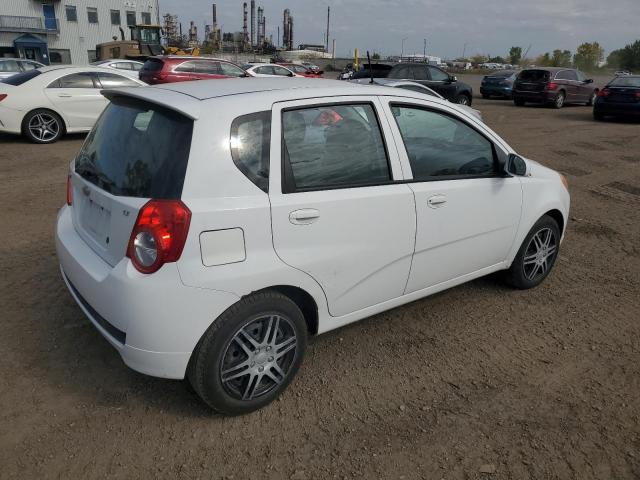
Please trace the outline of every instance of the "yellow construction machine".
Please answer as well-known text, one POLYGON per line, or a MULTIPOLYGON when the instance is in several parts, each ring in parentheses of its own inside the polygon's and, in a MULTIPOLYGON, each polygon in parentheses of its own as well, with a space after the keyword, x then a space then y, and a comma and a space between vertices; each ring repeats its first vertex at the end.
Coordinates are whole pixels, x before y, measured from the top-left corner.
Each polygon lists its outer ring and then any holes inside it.
POLYGON ((136 25, 130 27, 130 32, 131 40, 125 40, 124 30, 120 28, 121 36, 121 41, 114 37, 113 41, 103 43, 96 45, 96 50, 97 60, 120 59, 127 59, 143 61, 151 56, 166 55, 174 55, 197 56, 201 55, 199 47, 191 48, 182 48, 174 46, 163 46, 160 41, 161 35, 161 27, 156 25, 136 25))

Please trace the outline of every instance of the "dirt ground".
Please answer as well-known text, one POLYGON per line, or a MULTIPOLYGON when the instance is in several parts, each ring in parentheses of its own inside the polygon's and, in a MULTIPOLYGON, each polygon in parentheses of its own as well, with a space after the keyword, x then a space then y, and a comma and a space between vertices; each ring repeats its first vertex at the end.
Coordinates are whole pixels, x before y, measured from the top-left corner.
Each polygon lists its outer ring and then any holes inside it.
MULTIPOLYGON (((183 383, 146 377, 127 369, 117 354, 84 317, 61 282, 52 234, 57 210, 65 200, 66 165, 79 148, 83 137, 70 137, 52 146, 36 146, 12 137, 0 136, 0 195, 3 229, 0 270, 0 478, 84 478, 329 479, 333 478, 454 479, 640 479, 640 123, 593 122, 590 107, 568 107, 559 111, 539 107, 517 108, 509 101, 474 99, 488 123, 522 154, 568 174, 572 195, 571 219, 556 268, 546 282, 532 291, 513 291, 491 276, 321 336, 312 343, 298 377, 281 399, 258 413, 229 419, 210 413, 183 383)), ((478 77, 470 78, 477 91, 478 77)))

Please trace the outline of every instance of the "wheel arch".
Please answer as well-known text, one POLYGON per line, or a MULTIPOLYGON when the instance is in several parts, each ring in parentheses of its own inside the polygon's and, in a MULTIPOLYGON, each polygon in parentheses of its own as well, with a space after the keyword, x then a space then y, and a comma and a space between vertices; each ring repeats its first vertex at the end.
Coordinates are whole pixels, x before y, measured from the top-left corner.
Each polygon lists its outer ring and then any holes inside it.
POLYGON ((554 219, 558 224, 561 234, 564 232, 564 229, 566 222, 562 213, 557 209, 552 209, 548 211, 547 211, 543 216, 547 215, 554 219))
POLYGON ((252 292, 250 295, 267 291, 275 291, 287 297, 296 304, 303 314, 307 327, 309 335, 314 336, 318 334, 319 319, 318 306, 313 296, 303 289, 302 288, 289 285, 276 285, 252 292))
POLYGON ((63 131, 62 134, 63 135, 67 133, 67 128, 66 121, 63 115, 55 110, 51 108, 47 107, 36 107, 38 108, 33 108, 26 112, 21 121, 21 131, 24 135, 25 124, 26 118, 33 112, 41 110, 50 112, 56 115, 61 119, 63 131))

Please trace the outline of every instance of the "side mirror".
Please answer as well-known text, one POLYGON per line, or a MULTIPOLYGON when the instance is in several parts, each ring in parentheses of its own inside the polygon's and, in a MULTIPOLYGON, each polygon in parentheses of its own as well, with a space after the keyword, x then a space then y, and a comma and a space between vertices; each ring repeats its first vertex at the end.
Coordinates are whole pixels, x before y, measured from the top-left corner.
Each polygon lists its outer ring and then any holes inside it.
POLYGON ((289 73, 288 76, 290 77, 294 77, 294 74, 293 73, 289 73))
POLYGON ((525 176, 527 171, 527 165, 524 159, 518 155, 513 153, 509 155, 506 166, 506 170, 508 174, 519 176, 525 176))
POLYGON ((590 84, 594 82, 594 80, 592 79, 586 79, 585 82, 586 84, 590 84))
POLYGON ((449 82, 452 83, 457 82, 457 76, 453 75, 455 76, 450 76, 449 78, 449 82))

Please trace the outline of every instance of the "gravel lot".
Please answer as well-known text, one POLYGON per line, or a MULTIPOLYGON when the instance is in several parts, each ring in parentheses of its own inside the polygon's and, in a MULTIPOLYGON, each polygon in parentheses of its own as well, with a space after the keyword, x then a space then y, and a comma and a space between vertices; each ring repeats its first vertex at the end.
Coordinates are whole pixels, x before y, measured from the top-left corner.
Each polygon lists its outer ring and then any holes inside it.
MULTIPOLYGON (((640 123, 593 122, 590 107, 567 107, 559 111, 539 107, 517 108, 509 101, 475 99, 473 104, 483 112, 486 121, 522 154, 568 174, 572 193, 571 221, 556 267, 549 279, 534 291, 508 290, 495 277, 485 278, 324 335, 311 344, 298 378, 280 400, 260 412, 236 419, 212 415, 183 383, 146 377, 129 370, 83 315, 62 284, 55 255, 53 233, 57 209, 64 202, 67 164, 82 143, 82 137, 70 137, 52 146, 36 146, 12 137, 0 136, 0 197, 5 240, 1 245, 0 296, 2 331, 0 338, 0 478, 263 478, 548 479, 640 479, 640 123)), ((466 78, 478 92, 478 77, 466 78)))

